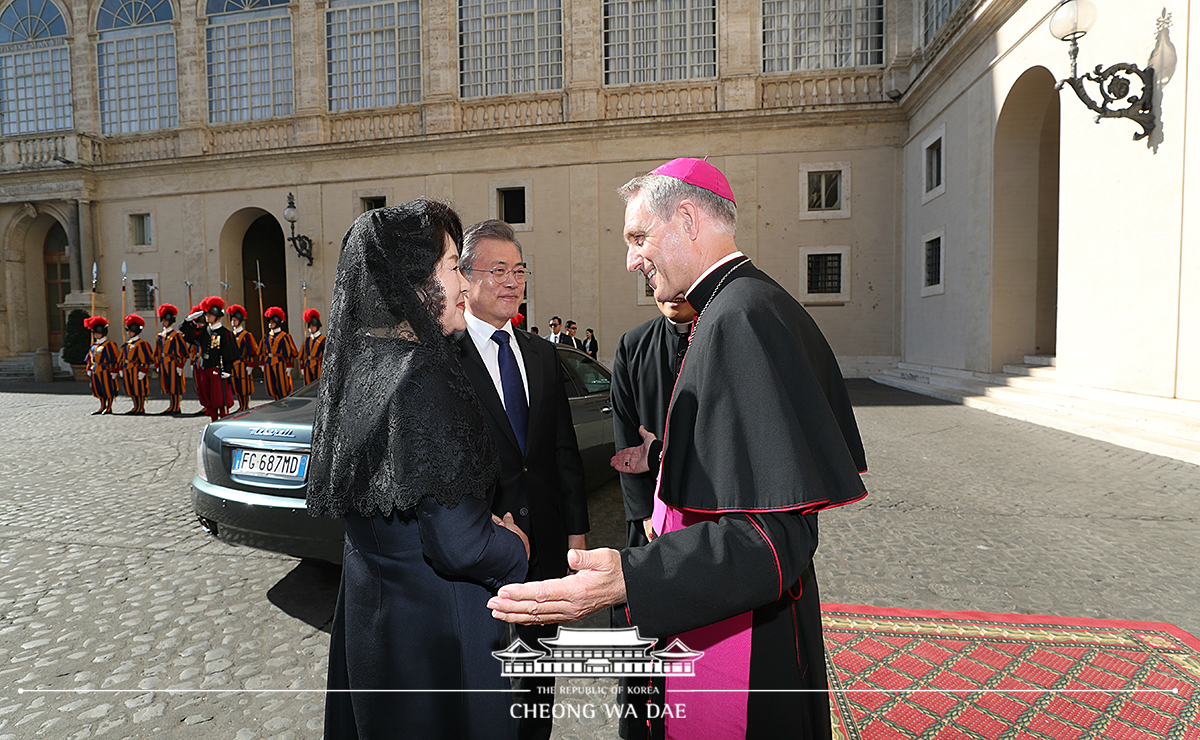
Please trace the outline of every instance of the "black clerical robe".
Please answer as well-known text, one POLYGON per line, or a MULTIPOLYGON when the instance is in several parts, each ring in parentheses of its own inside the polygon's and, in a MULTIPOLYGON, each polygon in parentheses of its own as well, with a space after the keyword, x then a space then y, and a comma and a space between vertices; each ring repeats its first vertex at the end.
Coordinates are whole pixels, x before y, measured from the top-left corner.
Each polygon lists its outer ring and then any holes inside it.
MULTIPOLYGON (((613 406, 615 447, 619 450, 643 444, 638 429, 641 425, 662 440, 668 407, 677 375, 688 345, 690 327, 681 334, 670 320, 661 315, 625 333, 621 338, 614 357, 611 390, 611 401, 613 406)), ((624 473, 620 475, 626 518, 636 531, 642 531, 642 520, 651 517, 657 469, 638 474, 624 473)), ((626 542, 630 545, 644 544, 644 533, 641 542, 626 542)))
MULTIPOLYGON (((729 726, 743 727, 747 738, 828 738, 831 733, 820 618, 819 599, 812 560, 818 540, 817 511, 859 499, 867 493, 858 474, 866 468, 861 442, 845 387, 831 349, 806 311, 785 290, 741 256, 720 266, 690 291, 687 299, 700 313, 674 392, 666 424, 659 499, 689 526, 658 536, 649 546, 624 550, 621 557, 627 593, 626 618, 662 648, 676 635, 686 643, 697 627, 735 622, 749 640, 729 642, 743 650, 750 691, 744 694, 672 694, 676 679, 668 678, 666 704, 686 704, 690 736, 727 736, 729 726), (817 689, 814 693, 766 693, 754 689, 817 689), (741 696, 745 702, 732 710, 724 698, 741 696)), ((684 724, 668 717, 667 734, 678 735, 684 724)), ((696 660, 697 673, 717 666, 696 660)))

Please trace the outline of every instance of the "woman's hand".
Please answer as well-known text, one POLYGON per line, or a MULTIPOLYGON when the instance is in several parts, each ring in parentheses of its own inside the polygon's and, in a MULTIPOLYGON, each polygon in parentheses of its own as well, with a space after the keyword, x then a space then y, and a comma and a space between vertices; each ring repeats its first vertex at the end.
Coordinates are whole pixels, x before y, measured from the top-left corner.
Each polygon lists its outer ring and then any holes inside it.
POLYGON ((507 512, 502 519, 493 514, 492 519, 495 524, 511 531, 519 536, 525 548, 527 560, 530 555, 530 544, 527 535, 515 523, 511 512, 507 512))

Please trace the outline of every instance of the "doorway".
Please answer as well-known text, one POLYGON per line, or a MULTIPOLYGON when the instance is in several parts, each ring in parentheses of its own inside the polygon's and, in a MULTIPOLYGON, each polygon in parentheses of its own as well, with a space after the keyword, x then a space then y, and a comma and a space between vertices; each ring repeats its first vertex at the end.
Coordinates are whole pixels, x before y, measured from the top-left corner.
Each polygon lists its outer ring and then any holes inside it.
POLYGON ((282 229, 275 217, 269 214, 264 214, 253 221, 247 229, 242 242, 242 265, 243 293, 248 314, 247 327, 259 337, 263 336, 265 322, 262 314, 268 307, 278 306, 290 317, 287 302, 287 279, 285 241, 282 229), (261 281, 261 294, 255 281, 261 281))
POLYGON ((1054 76, 1042 66, 1028 69, 1013 86, 1005 100, 996 127, 993 156, 992 336, 991 372, 1000 372, 1005 363, 1019 363, 1028 354, 1054 355, 1056 350, 1059 204, 1060 111, 1054 76))
POLYGON ((70 267, 68 247, 68 239, 65 229, 56 221, 47 233, 43 247, 43 252, 45 283, 45 303, 48 349, 52 352, 62 350, 65 326, 64 312, 59 307, 65 300, 71 289, 70 267))

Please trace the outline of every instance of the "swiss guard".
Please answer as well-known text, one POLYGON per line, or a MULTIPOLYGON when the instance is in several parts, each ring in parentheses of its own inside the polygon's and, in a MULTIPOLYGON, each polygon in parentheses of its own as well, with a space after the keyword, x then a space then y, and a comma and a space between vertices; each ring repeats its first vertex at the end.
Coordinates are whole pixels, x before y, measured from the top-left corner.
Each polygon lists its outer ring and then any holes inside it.
POLYGON ((158 307, 157 314, 162 328, 156 339, 155 357, 160 379, 161 390, 169 397, 169 406, 161 415, 181 415, 181 398, 186 389, 186 382, 184 371, 189 352, 188 344, 181 333, 174 328, 179 310, 172 304, 164 303, 158 307))
POLYGON ((236 340, 239 351, 235 361, 232 376, 233 391, 238 401, 238 407, 234 412, 238 412, 248 409, 254 389, 252 370, 258 363, 260 350, 258 343, 244 325, 247 313, 245 308, 238 304, 231 304, 227 311, 232 332, 236 340))
POLYGON ((133 401, 134 407, 125 415, 145 415, 145 404, 150 385, 148 375, 150 368, 155 362, 155 354, 149 343, 140 337, 146 323, 140 315, 130 314, 123 319, 127 339, 123 349, 123 370, 125 391, 133 401))
POLYGON ((116 380, 120 367, 120 352, 108 338, 108 320, 102 317, 96 316, 85 319, 84 326, 93 334, 93 343, 85 359, 92 395, 100 401, 100 408, 91 415, 112 414, 112 405, 118 389, 116 380))
POLYGON ((293 392, 293 385, 290 369, 298 358, 298 351, 290 334, 281 328, 287 317, 283 310, 275 305, 263 312, 268 324, 269 331, 263 338, 261 349, 265 381, 268 393, 277 401, 293 392))
POLYGON ((209 296, 200 303, 201 312, 194 312, 188 316, 189 323, 184 326, 185 337, 199 348, 199 373, 196 377, 196 385, 207 413, 213 422, 228 414, 234 400, 230 381, 233 373, 238 351, 237 342, 230 330, 221 325, 225 304, 219 296, 209 296), (203 317, 207 327, 197 326, 197 320, 203 317))
POLYGON ((323 360, 324 347, 326 339, 321 332, 321 320, 319 312, 315 309, 306 309, 302 315, 308 330, 300 351, 300 360, 303 379, 306 384, 314 382, 320 377, 323 360))

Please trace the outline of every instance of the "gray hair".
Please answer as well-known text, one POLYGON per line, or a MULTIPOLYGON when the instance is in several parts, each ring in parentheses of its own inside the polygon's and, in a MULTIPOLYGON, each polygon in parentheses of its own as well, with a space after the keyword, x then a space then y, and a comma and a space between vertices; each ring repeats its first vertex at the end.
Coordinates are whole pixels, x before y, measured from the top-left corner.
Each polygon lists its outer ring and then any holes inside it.
POLYGON ((461 268, 468 271, 472 269, 476 256, 476 249, 479 242, 488 239, 492 239, 510 242, 515 245, 519 254, 523 257, 522 248, 511 226, 506 222, 496 219, 490 219, 470 225, 464 233, 462 250, 460 256, 460 262, 461 268))
POLYGON ((644 193, 646 205, 650 211, 664 221, 670 220, 681 201, 686 199, 696 202, 706 214, 715 219, 724 233, 732 237, 736 231, 737 211, 735 203, 713 192, 665 175, 648 174, 634 178, 617 190, 626 204, 640 193, 644 193))

